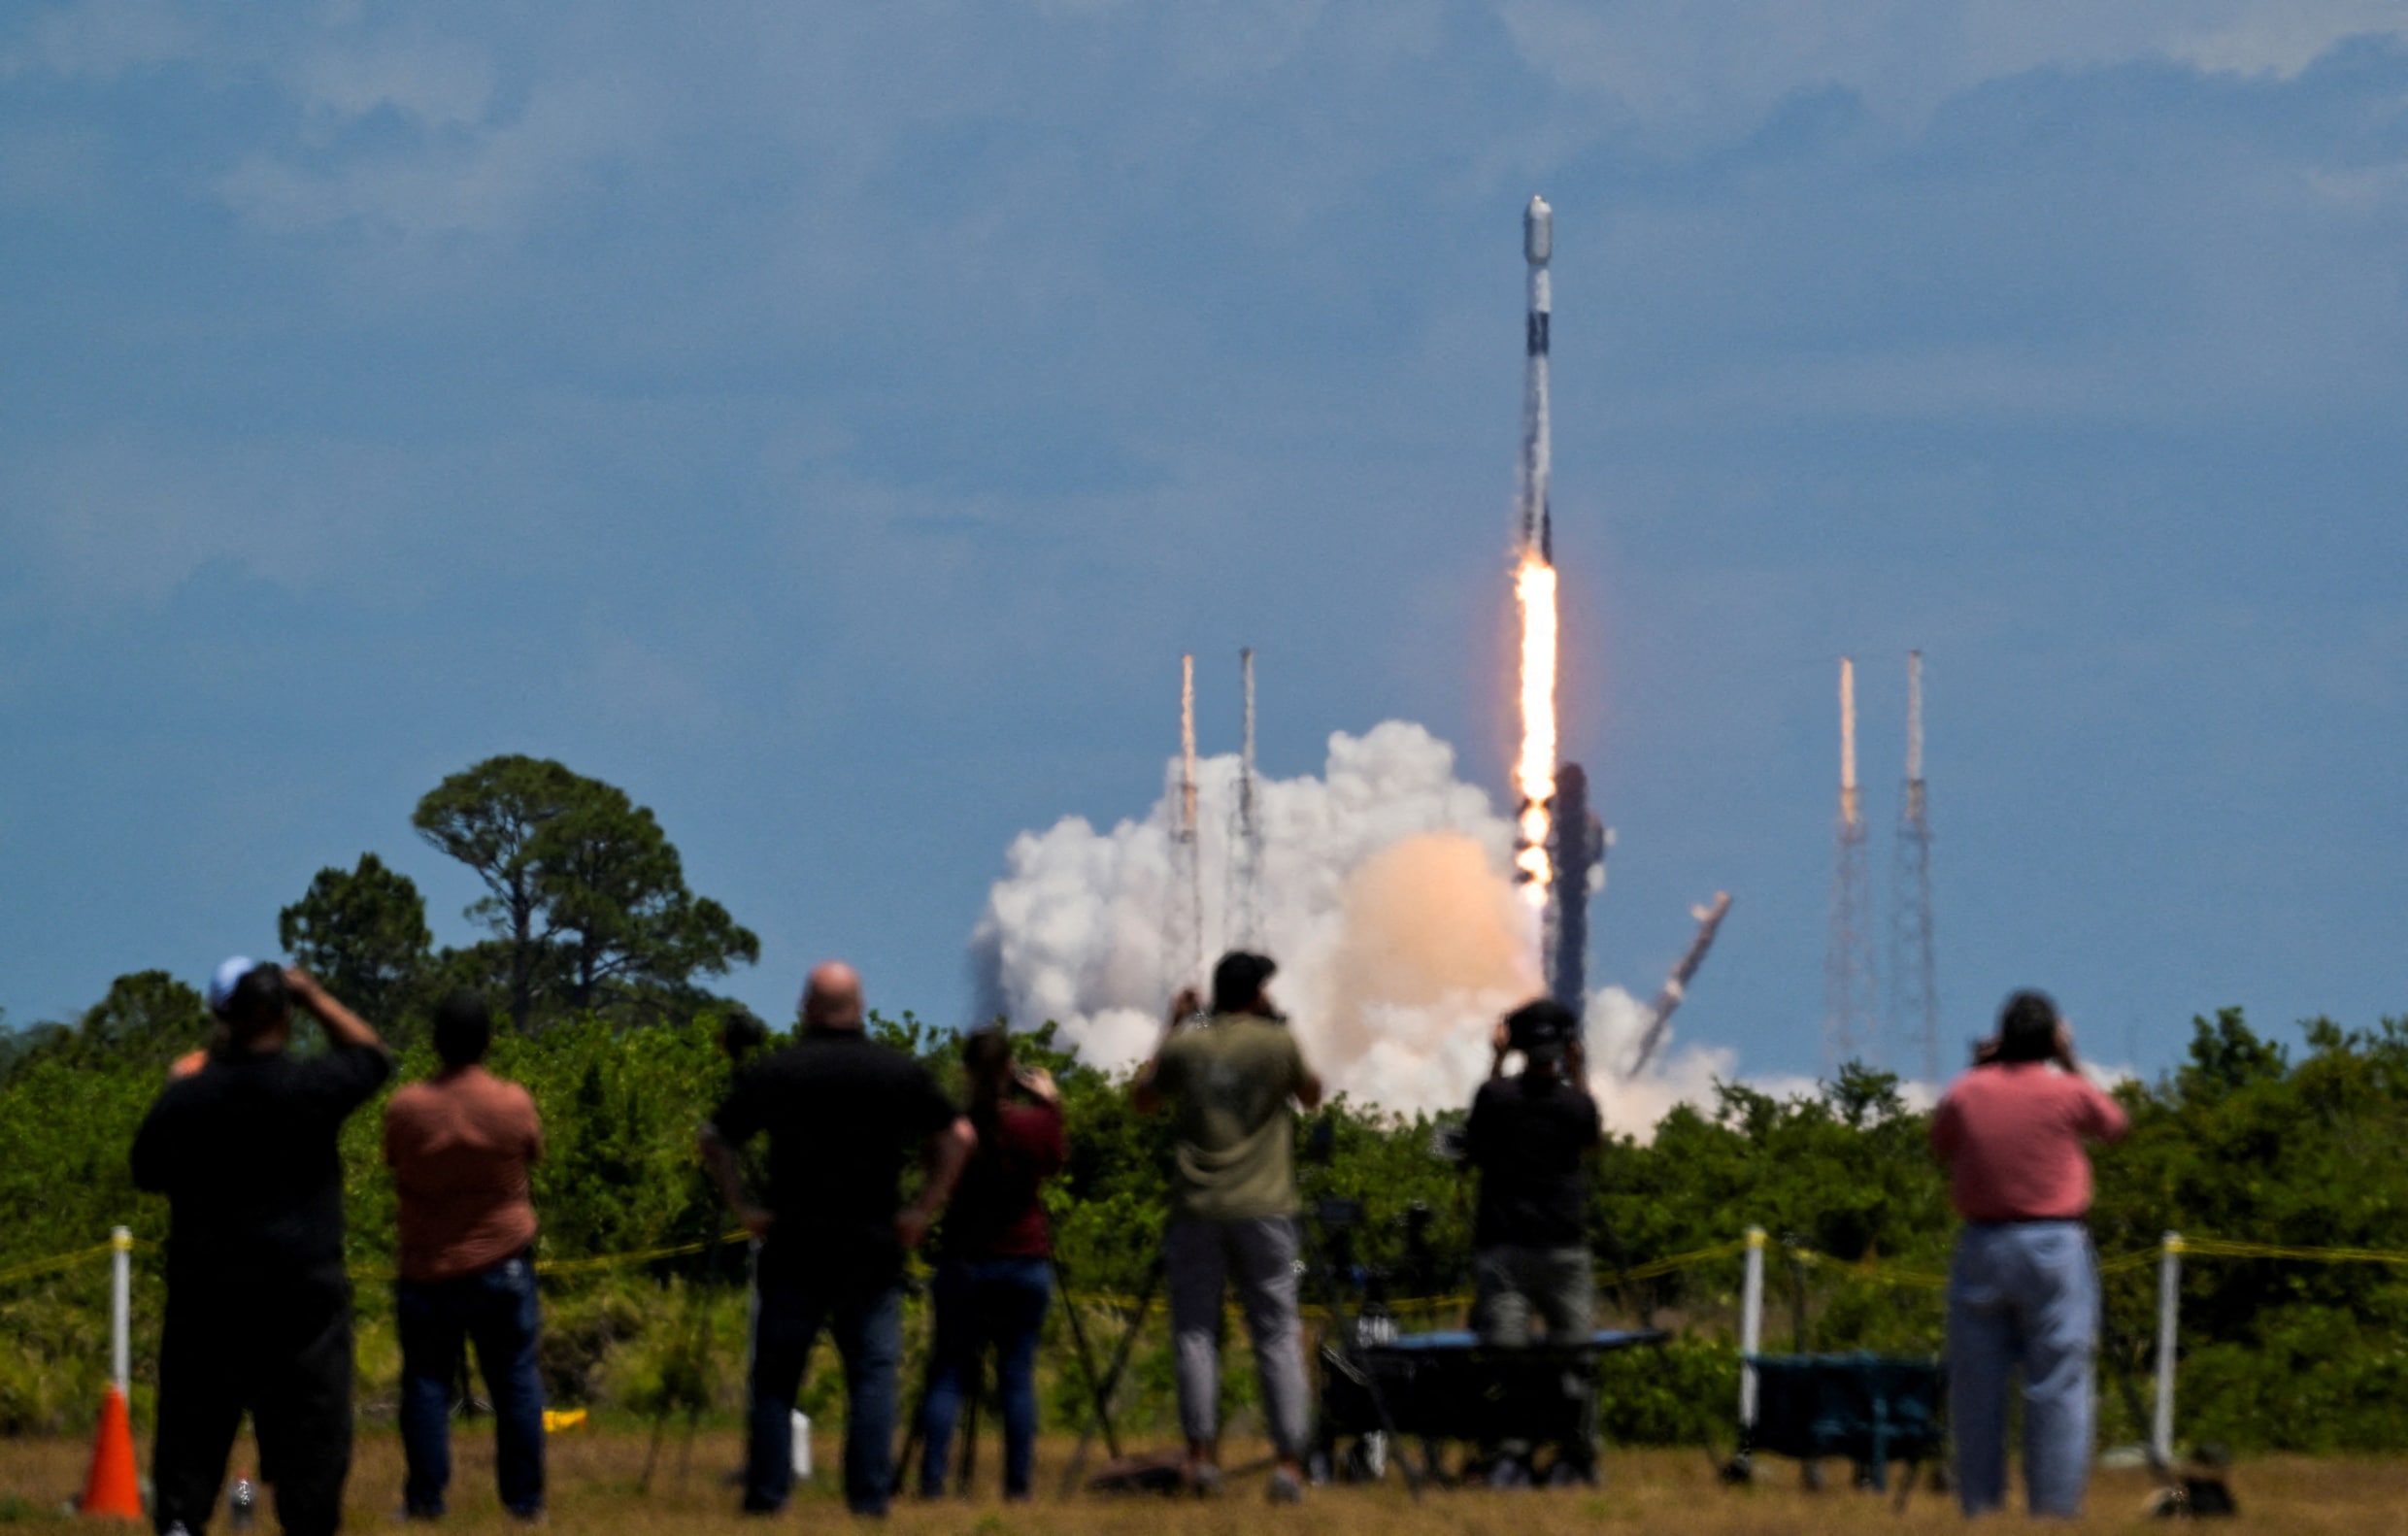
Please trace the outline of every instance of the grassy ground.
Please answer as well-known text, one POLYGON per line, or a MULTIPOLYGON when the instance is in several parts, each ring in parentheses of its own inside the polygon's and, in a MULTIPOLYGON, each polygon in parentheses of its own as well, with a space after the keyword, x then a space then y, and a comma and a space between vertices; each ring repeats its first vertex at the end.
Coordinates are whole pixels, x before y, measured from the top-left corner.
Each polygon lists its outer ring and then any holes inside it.
MULTIPOLYGON (((1041 1455, 1038 1501, 1006 1507, 989 1494, 973 1502, 899 1503, 887 1528, 902 1536, 1229 1536, 1284 1525, 1305 1536, 1551 1536, 1555 1532, 1660 1531, 1714 1536, 1825 1531, 1958 1528, 1952 1504, 1920 1492, 1902 1518, 1878 1496, 1843 1491, 1804 1493, 1789 1463, 1769 1462, 1760 1485, 1740 1490, 1720 1486, 1701 1453, 1640 1452, 1611 1457, 1605 1490, 1547 1492, 1431 1491, 1417 1508, 1394 1481, 1380 1488, 1319 1488, 1300 1510, 1266 1509, 1259 1478, 1235 1480, 1223 1499, 1210 1503, 1086 1496, 1064 1502, 1052 1496, 1068 1444, 1048 1442, 1041 1455)), ((697 1439, 686 1476, 678 1477, 681 1435, 670 1435, 651 1496, 636 1493, 648 1443, 640 1429, 558 1434, 552 1442, 552 1528, 627 1536, 713 1529, 759 1530, 734 1517, 734 1494, 721 1481, 740 1453, 732 1431, 708 1429, 697 1439)), ((2296 1533, 2408 1533, 2408 1462, 2277 1457, 2245 1463, 2230 1477, 2243 1513, 2226 1530, 2296 1533)), ((0 1523, 65 1529, 59 1504, 81 1485, 85 1448, 61 1441, 0 1441, 0 1523)), ((350 1524, 360 1531, 385 1528, 398 1503, 401 1449, 390 1433, 370 1433, 361 1440, 351 1485, 350 1524)), ((464 1433, 457 1445, 452 1531, 502 1533, 521 1529, 499 1516, 492 1489, 490 1445, 464 1433)), ((2090 1515, 2076 1529, 2122 1530, 2148 1527, 2146 1475, 2111 1471, 2094 1482, 2090 1515)), ((823 1526, 849 1523, 830 1484, 839 1446, 825 1438, 817 1446, 821 1476, 779 1524, 823 1526)), ((991 1487, 993 1444, 981 1446, 991 1487)))

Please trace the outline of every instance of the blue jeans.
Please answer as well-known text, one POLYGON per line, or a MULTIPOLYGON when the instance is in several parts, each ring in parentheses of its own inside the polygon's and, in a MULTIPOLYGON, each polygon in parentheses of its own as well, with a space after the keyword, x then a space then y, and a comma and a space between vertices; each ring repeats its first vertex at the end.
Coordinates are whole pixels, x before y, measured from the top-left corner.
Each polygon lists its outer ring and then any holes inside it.
POLYGON ((1051 1265, 1042 1257, 1013 1257, 975 1262, 949 1261, 940 1267, 934 1280, 935 1338, 921 1421, 925 1439, 920 1489, 924 1497, 941 1496, 956 1420, 964 1395, 975 1395, 986 1352, 993 1350, 1003 1421, 1005 1496, 1012 1499, 1029 1495, 1038 1413, 1033 1361, 1051 1292, 1051 1265))
POLYGON ((540 1308, 532 1263, 524 1253, 479 1272, 435 1283, 396 1282, 396 1319, 402 1353, 400 1421, 407 1464, 404 1504, 410 1516, 441 1516, 451 1476, 450 1420, 453 1386, 459 1378, 464 1342, 472 1342, 495 1413, 497 1481, 502 1504, 514 1513, 527 1517, 543 1510, 545 1493, 544 1397, 537 1364, 540 1308))
POLYGON ((1967 1224, 1958 1237, 1949 1282, 1948 1366, 1960 1503, 1967 1516, 1999 1510, 2005 1503, 2009 1375, 2021 1364, 2024 1414, 2024 1477, 2030 1513, 2071 1519, 2079 1514, 2090 1469, 2093 1417, 2093 1365, 2100 1303, 2095 1262, 2084 1225, 2073 1221, 1967 1224))
POLYGON ((759 1287, 752 1370, 745 1510, 764 1514, 784 1508, 792 1485, 792 1408, 815 1343, 823 1326, 832 1336, 844 1362, 848 1400, 843 1480, 848 1506, 856 1514, 883 1516, 890 1499, 897 1371, 901 1349, 901 1289, 893 1283, 867 1287, 857 1284, 764 1281, 759 1287))

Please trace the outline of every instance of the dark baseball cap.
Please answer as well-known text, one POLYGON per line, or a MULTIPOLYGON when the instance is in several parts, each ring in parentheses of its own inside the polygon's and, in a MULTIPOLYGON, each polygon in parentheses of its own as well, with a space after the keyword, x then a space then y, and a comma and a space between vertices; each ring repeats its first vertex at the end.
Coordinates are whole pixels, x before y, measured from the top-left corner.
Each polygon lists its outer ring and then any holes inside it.
POLYGON ((1222 956, 1214 970, 1212 1007, 1216 1014, 1235 1013, 1251 1008, 1259 995, 1263 986, 1278 970, 1276 962, 1266 955, 1246 951, 1232 951, 1222 956))

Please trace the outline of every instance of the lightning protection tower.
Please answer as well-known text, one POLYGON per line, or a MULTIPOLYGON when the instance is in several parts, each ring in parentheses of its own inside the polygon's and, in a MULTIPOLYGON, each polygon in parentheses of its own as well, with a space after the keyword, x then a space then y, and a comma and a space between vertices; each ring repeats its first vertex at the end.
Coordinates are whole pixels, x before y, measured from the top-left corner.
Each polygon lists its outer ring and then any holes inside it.
POLYGON ((1181 721, 1181 753, 1173 807, 1167 889, 1165 893, 1162 954, 1167 991, 1174 992, 1183 987, 1203 985, 1204 976, 1200 856, 1197 838, 1198 807, 1193 655, 1187 652, 1182 656, 1181 721))
POLYGON ((1926 1083, 1940 1084, 1938 1007, 1930 871, 1931 840, 1923 764, 1923 657, 1918 651, 1909 652, 1906 768, 1902 807, 1896 838, 1892 902, 1893 920, 1890 997, 1896 1039, 1915 1039, 1920 1044, 1920 1067, 1926 1083))
POLYGON ((1827 1067, 1833 1070, 1852 1059, 1877 1060, 1875 979, 1868 925, 1871 918, 1866 835, 1856 773, 1855 683, 1852 657, 1840 658, 1841 777, 1835 844, 1829 941, 1826 956, 1825 1047, 1827 1067))
POLYGON ((1243 687, 1243 743, 1231 848, 1229 886, 1225 904, 1234 947, 1258 950, 1261 942, 1261 912, 1259 886, 1262 847, 1255 752, 1256 723, 1254 650, 1247 648, 1240 651, 1243 687))

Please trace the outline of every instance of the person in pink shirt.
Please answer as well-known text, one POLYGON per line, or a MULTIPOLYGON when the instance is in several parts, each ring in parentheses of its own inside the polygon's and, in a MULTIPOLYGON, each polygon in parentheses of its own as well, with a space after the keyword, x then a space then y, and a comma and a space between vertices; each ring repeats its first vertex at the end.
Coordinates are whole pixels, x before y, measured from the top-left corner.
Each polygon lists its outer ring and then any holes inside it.
POLYGON ((2093 1373, 2100 1302, 2095 1259, 2084 1221, 2092 1196, 2087 1143, 2119 1141, 2129 1128, 2124 1110, 2082 1074, 2069 1027, 2047 993, 2026 989, 2013 994, 2001 1010, 1998 1035, 1977 1048, 1975 1066, 1949 1088, 1932 1116, 1931 1143, 1951 1173, 1953 1203, 1963 1219, 1949 1282, 1948 1362, 1960 1505, 1969 1517, 2004 1507, 2007 1395, 2014 1369, 2023 1371, 2025 1499, 2032 1514, 2067 1518, 2078 1515, 2089 1473, 2094 1407, 2093 1373))
POLYGON ((519 1519, 536 1519, 544 1510, 543 1392, 537 1364, 540 1314, 532 1251, 538 1220, 530 1197, 530 1168, 542 1156, 542 1129, 536 1107, 526 1088, 488 1073, 484 1063, 491 1039, 491 1017, 482 997, 463 991, 445 999, 434 1021, 433 1042, 442 1067, 434 1076, 396 1090, 386 1108, 384 1145, 398 1195, 398 1254, 395 1310, 402 1353, 400 1419, 406 1464, 404 1510, 409 1519, 441 1518, 451 1475, 449 1419, 465 1345, 473 1343, 494 1408, 497 1481, 503 1506, 519 1519))

